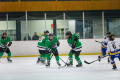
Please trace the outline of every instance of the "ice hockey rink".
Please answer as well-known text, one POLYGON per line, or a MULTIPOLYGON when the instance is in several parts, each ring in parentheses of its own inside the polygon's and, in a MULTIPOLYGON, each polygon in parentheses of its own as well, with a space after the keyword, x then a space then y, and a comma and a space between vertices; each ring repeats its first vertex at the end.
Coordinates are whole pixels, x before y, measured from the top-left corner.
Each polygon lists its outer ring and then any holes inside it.
MULTIPOLYGON (((12 58, 13 62, 12 63, 8 63, 6 59, 7 58, 2 58, 0 64, 0 80, 120 80, 120 63, 118 59, 117 58, 115 59, 116 63, 118 69, 116 70, 112 70, 112 65, 107 63, 107 57, 101 60, 103 61, 99 62, 97 60, 97 62, 90 64, 89 65, 84 63, 84 60, 88 61, 92 61, 96 59, 97 59, 97 55, 81 55, 80 57, 83 63, 83 67, 76 68, 75 66, 77 63, 74 58, 74 67, 67 67, 58 69, 58 64, 57 66, 54 56, 52 59, 50 68, 46 68, 45 65, 41 64, 36 64, 37 57, 20 57, 12 58)), ((59 56, 65 61, 66 61, 68 57, 66 56, 59 56)), ((61 60, 60 62, 62 65, 63 66, 64 64, 61 60)))

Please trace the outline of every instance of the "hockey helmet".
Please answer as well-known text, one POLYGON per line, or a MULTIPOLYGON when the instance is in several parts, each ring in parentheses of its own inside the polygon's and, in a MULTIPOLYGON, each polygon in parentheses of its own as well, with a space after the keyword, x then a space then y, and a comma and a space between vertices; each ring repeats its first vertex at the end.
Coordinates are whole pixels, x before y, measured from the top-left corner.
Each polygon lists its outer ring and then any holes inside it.
POLYGON ((114 38, 114 34, 110 34, 109 39, 111 41, 113 41, 115 37, 114 38))
POLYGON ((45 33, 49 33, 48 29, 47 31, 46 29, 44 32, 45 35, 45 33))
POLYGON ((69 31, 68 32, 67 30, 66 35, 70 35, 69 36, 73 34, 69 31))

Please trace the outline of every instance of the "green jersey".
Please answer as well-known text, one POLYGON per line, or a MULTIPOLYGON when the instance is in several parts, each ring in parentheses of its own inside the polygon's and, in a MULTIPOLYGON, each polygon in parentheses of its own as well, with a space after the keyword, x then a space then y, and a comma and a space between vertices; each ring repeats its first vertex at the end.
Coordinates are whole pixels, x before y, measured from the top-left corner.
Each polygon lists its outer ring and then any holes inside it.
POLYGON ((0 42, 0 46, 4 48, 6 45, 7 47, 8 42, 11 42, 12 43, 11 39, 9 39, 11 38, 7 36, 6 39, 1 39, 0 42))
POLYGON ((0 41, 0 47, 4 47, 5 46, 1 43, 1 39, 0 41))
POLYGON ((75 45, 75 48, 72 50, 79 51, 80 51, 82 47, 82 45, 80 41, 79 40, 79 36, 76 32, 75 34, 72 34, 70 39, 67 39, 67 41, 70 47, 72 47, 72 45, 75 45), (74 39, 74 37, 77 37, 78 39, 76 42, 74 39))
POLYGON ((48 36, 43 35, 39 38, 38 45, 39 46, 37 46, 39 50, 46 50, 46 48, 45 44, 48 39, 48 36))
POLYGON ((56 48, 57 43, 58 39, 56 36, 53 36, 53 41, 47 40, 45 44, 48 51, 48 49, 50 49, 55 50, 56 48))

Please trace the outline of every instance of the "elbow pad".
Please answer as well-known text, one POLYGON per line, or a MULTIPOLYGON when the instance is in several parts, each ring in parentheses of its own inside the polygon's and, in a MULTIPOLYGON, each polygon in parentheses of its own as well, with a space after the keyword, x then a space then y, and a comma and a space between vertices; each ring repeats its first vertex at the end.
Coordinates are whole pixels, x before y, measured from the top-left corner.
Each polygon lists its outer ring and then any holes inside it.
POLYGON ((60 44, 59 40, 58 42, 57 40, 57 46, 61 45, 60 44))

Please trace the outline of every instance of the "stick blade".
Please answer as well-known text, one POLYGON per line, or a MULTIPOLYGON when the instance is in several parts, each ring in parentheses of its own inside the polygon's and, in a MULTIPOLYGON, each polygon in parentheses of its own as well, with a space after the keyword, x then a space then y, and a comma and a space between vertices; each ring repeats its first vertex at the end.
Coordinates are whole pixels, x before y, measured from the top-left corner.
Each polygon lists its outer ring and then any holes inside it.
POLYGON ((66 67, 64 66, 59 66, 58 69, 66 67))
POLYGON ((84 60, 85 63, 88 64, 92 64, 88 62, 84 60))

